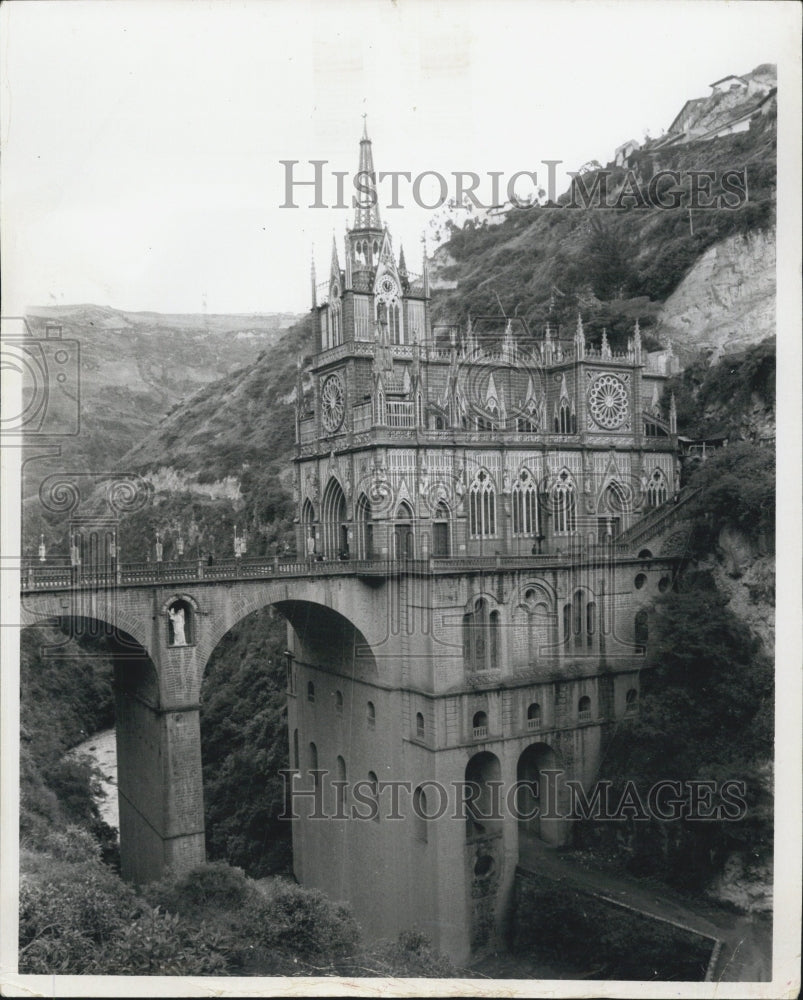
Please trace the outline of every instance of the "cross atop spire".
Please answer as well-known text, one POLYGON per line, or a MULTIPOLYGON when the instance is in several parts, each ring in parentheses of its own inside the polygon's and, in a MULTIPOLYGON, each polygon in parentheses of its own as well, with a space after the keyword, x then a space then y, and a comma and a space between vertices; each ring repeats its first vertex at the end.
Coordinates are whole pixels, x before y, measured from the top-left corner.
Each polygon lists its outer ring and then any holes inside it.
POLYGON ((376 175, 374 170, 371 141, 368 136, 367 129, 367 115, 363 114, 364 124, 363 136, 360 141, 359 168, 357 178, 359 197, 355 212, 354 230, 382 230, 376 185, 376 175))

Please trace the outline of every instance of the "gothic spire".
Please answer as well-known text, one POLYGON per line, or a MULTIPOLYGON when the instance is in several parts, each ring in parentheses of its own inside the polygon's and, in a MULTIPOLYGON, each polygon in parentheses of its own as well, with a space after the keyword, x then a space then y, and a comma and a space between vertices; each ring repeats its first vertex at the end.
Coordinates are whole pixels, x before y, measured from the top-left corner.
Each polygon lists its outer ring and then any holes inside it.
POLYGON ((585 357, 585 337, 581 313, 578 311, 577 320, 577 325, 574 339, 576 359, 581 360, 585 357))
POLYGON ((376 175, 374 170, 371 141, 368 137, 367 130, 367 116, 364 115, 364 127, 363 136, 360 141, 360 148, 358 178, 360 193, 358 203, 355 209, 354 230, 382 230, 376 185, 376 175))
POLYGON ((340 270, 336 238, 333 232, 332 243, 331 273, 337 275, 338 279, 340 278, 340 270))
POLYGON ((314 309, 317 305, 317 288, 314 252, 311 256, 311 290, 312 308, 314 309))

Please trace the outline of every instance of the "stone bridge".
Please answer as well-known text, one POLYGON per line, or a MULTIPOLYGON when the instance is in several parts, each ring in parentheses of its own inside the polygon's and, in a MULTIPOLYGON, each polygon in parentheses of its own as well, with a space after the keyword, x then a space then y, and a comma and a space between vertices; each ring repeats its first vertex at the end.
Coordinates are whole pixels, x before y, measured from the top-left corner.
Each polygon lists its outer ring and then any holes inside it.
MULTIPOLYGON (((505 783, 555 757, 571 776, 586 780, 595 776, 607 731, 634 710, 643 653, 637 620, 646 605, 670 584, 676 558, 617 543, 542 555, 284 562, 240 559, 209 565, 193 562, 102 566, 101 570, 41 563, 22 567, 21 624, 68 623, 74 634, 105 635, 114 649, 121 854, 124 877, 139 883, 159 878, 167 867, 183 871, 205 860, 199 700, 205 667, 223 636, 251 613, 271 605, 288 620, 287 667, 291 766, 306 775, 306 768, 348 766, 350 775, 408 773, 419 781, 465 779, 483 762, 498 768, 505 783)), ((338 849, 339 865, 329 863, 344 831, 305 821, 294 823, 294 863, 299 881, 353 903, 362 920, 386 935, 421 919, 421 893, 410 895, 410 871, 426 869, 428 931, 457 955, 465 946, 478 902, 477 842, 454 823, 432 824, 426 861, 406 856, 423 842, 396 823, 354 824, 349 853, 338 849), (385 907, 360 870, 367 857, 398 890, 395 907, 385 907), (454 924, 449 941, 436 929, 454 924), (456 905, 464 915, 449 922, 456 905), (454 895, 465 885, 466 899, 454 895)), ((492 838, 495 898, 509 894, 518 836, 515 825, 492 838)))

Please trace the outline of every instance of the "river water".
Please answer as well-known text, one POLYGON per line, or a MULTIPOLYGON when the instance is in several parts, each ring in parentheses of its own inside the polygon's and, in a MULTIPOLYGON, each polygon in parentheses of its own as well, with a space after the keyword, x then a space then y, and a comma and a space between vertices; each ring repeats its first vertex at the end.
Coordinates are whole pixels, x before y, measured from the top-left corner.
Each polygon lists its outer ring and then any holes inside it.
POLYGON ((97 733, 71 750, 69 756, 85 755, 90 757, 98 767, 102 775, 101 786, 104 794, 96 799, 102 819, 115 830, 119 830, 119 816, 117 774, 116 736, 114 727, 97 733))

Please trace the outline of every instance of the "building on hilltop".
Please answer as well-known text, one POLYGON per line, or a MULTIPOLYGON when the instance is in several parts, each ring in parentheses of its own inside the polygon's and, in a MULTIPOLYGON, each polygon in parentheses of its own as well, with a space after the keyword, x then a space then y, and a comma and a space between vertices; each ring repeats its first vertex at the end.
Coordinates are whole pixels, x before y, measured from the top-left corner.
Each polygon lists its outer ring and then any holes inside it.
MULTIPOLYGON (((673 367, 671 352, 653 362, 643 349, 637 322, 624 351, 588 345, 580 316, 573 330, 531 331, 520 318, 477 317, 464 327, 433 327, 426 257, 418 275, 409 270, 369 194, 364 196, 341 251, 334 244, 327 279, 311 288, 316 350, 307 374, 298 370, 295 477, 298 549, 311 562, 338 560, 364 580, 366 600, 385 587, 387 619, 383 642, 361 657, 367 645, 356 635, 353 659, 335 658, 323 637, 315 650, 290 636, 288 714, 292 764, 309 794, 353 796, 355 789, 337 793, 337 781, 367 783, 361 800, 379 801, 384 780, 408 781, 413 794, 402 820, 316 820, 306 813, 294 822, 294 862, 298 881, 350 902, 369 935, 390 936, 417 926, 458 961, 487 940, 504 919, 516 865, 533 843, 564 844, 572 837, 567 819, 483 819, 493 782, 531 781, 550 768, 561 770, 557 798, 565 803, 564 779, 593 780, 608 731, 636 713, 650 599, 671 584, 672 556, 660 556, 661 532, 678 508, 679 464, 674 400, 665 413, 662 390, 673 367), (439 788, 465 780, 480 789, 477 808, 461 819, 437 815, 439 788)), ((360 170, 373 174, 372 144, 365 133, 360 143, 360 170)))

